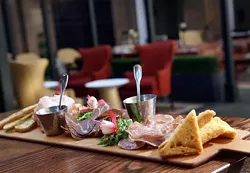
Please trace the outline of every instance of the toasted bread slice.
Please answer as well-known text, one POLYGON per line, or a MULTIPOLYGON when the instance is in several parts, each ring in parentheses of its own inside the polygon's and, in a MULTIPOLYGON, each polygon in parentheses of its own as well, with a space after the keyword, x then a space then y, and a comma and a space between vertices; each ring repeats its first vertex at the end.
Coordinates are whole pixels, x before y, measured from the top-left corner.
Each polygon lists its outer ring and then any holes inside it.
POLYGON ((37 124, 35 120, 31 117, 27 119, 27 120, 20 124, 14 127, 15 131, 18 132, 25 132, 29 131, 37 126, 37 124))
POLYGON ((237 133, 235 129, 230 126, 229 124, 222 120, 218 117, 215 117, 212 119, 222 126, 225 130, 225 132, 218 137, 223 138, 225 138, 234 139, 237 133))
POLYGON ((28 114, 19 119, 14 121, 15 122, 11 122, 7 124, 2 128, 5 130, 9 130, 13 128, 17 125, 23 122, 27 119, 31 117, 33 114, 33 112, 32 112, 28 114))
POLYGON ((0 129, 1 129, 7 124, 14 121, 19 119, 32 112, 34 112, 32 111, 36 108, 37 104, 33 105, 32 105, 17 112, 7 117, 0 121, 0 129))
POLYGON ((203 144, 211 140, 212 139, 216 138, 226 132, 225 128, 221 125, 213 118, 213 119, 201 128, 200 129, 200 133, 201 139, 203 144))
POLYGON ((164 142, 160 145, 158 149, 160 153, 160 156, 165 157, 177 156, 186 155, 198 154, 203 151, 203 148, 200 136, 200 130, 198 125, 197 118, 195 110, 192 110, 187 116, 182 124, 178 126, 174 134, 171 136, 169 140, 164 142))
POLYGON ((213 139, 218 137, 222 138, 226 138, 233 139, 236 135, 236 130, 229 126, 226 122, 222 120, 218 117, 214 117, 212 120, 200 129, 200 133, 202 141, 203 144, 213 139))
POLYGON ((212 118, 216 115, 215 111, 211 110, 207 110, 205 111, 200 113, 197 118, 198 122, 199 128, 201 128, 205 125, 212 120, 212 118))

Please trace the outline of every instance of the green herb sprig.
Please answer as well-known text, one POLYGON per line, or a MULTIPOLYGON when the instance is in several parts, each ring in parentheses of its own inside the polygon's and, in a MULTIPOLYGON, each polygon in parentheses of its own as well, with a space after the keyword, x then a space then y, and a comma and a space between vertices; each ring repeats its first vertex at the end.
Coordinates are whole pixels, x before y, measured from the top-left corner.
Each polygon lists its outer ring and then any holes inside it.
POLYGON ((118 129, 115 134, 107 135, 105 135, 103 136, 98 144, 101 145, 105 146, 103 147, 116 145, 118 144, 120 140, 128 138, 128 133, 126 131, 129 127, 132 122, 132 120, 128 120, 120 118, 119 118, 117 122, 117 127, 118 129))
POLYGON ((76 119, 79 121, 85 120, 91 117, 92 113, 92 111, 86 111, 88 112, 80 113, 79 116, 78 115, 76 119))

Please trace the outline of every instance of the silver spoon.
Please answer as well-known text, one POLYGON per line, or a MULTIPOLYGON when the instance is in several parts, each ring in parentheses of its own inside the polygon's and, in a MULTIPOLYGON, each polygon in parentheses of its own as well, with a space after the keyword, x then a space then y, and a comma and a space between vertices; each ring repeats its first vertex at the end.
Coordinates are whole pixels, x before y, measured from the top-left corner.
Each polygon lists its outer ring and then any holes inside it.
POLYGON ((68 81, 68 75, 66 74, 64 74, 61 79, 61 89, 60 98, 59 105, 59 109, 61 109, 62 95, 63 97, 68 81))
POLYGON ((142 67, 138 64, 137 64, 133 66, 134 77, 136 82, 137 96, 137 101, 140 102, 140 84, 142 76, 142 67))

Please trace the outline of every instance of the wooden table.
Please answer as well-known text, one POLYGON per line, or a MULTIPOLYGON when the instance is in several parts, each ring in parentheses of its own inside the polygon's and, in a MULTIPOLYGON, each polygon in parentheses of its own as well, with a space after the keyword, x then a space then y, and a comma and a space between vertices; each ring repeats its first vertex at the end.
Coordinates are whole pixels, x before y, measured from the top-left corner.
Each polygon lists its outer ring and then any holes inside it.
MULTIPOLYGON (((233 172, 238 172, 241 167, 245 157, 233 154, 227 155, 222 155, 215 158, 211 161, 196 168, 192 169, 178 167, 150 162, 102 154, 91 152, 75 150, 67 148, 61 148, 53 146, 43 145, 39 144, 0 138, 0 172, 54 172, 52 173, 61 172, 105 172, 103 173, 110 172, 164 172, 172 173, 179 172, 193 172, 197 173, 206 172, 220 171, 224 172, 228 169, 233 172)), ((240 118, 225 118, 232 126, 250 130, 250 119, 240 118)), ((0 114, 0 119, 1 119, 9 115, 11 113, 0 114)))

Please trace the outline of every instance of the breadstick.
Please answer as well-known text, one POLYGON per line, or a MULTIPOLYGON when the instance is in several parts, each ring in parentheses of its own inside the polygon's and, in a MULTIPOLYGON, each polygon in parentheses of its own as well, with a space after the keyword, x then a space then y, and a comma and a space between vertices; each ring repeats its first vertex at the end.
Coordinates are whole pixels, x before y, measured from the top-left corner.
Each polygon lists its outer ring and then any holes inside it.
POLYGON ((33 112, 37 105, 37 104, 33 105, 32 105, 21 110, 7 117, 0 121, 0 129, 2 129, 5 125, 18 119, 24 116, 25 115, 29 114, 29 113, 33 112))
POLYGON ((13 128, 17 125, 18 125, 23 122, 34 114, 32 113, 34 112, 30 113, 17 120, 16 120, 13 122, 11 122, 7 124, 2 128, 5 130, 9 130, 13 128))

